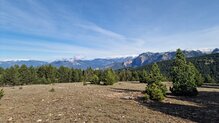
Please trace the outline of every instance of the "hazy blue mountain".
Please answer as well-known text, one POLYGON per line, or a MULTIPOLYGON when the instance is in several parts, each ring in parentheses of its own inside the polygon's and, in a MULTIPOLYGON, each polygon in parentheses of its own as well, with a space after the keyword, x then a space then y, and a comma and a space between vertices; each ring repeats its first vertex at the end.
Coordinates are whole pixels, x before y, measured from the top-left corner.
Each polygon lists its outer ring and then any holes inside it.
MULTIPOLYGON (((0 67, 6 68, 17 64, 18 65, 26 64, 28 66, 35 66, 33 67, 50 64, 57 67, 63 66, 67 67, 76 68, 85 69, 90 67, 94 69, 107 69, 105 68, 120 69, 126 67, 137 67, 152 63, 166 60, 170 60, 174 58, 176 53, 175 51, 171 51, 169 52, 157 52, 159 53, 147 52, 143 53, 136 57, 131 57, 111 58, 105 59, 103 58, 99 58, 91 60, 80 60, 72 58, 70 59, 57 60, 49 63, 44 61, 31 60, 27 60, 7 61, 0 61, 0 67)), ((216 48, 212 50, 193 50, 187 51, 185 50, 183 51, 187 58, 188 57, 194 57, 201 56, 206 54, 219 53, 219 49, 217 48, 216 48)))
MULTIPOLYGON (((149 52, 143 53, 138 56, 131 61, 127 61, 123 63, 114 64, 116 65, 111 67, 113 68, 115 68, 117 67, 118 69, 126 67, 137 67, 149 64, 156 62, 168 60, 170 60, 174 58, 176 53, 175 51, 172 51, 168 52, 163 52, 157 53, 149 52)), ((219 53, 219 49, 217 48, 216 48, 212 50, 208 49, 210 50, 193 50, 187 51, 185 50, 183 51, 187 58, 194 57, 202 56, 203 55, 215 53, 219 53)))
POLYGON ((90 67, 94 69, 102 69, 109 68, 109 66, 113 66, 113 64, 118 63, 122 63, 127 61, 128 60, 132 59, 132 57, 125 57, 123 58, 117 58, 105 59, 97 58, 99 59, 87 60, 71 60, 71 59, 69 60, 65 59, 67 60, 62 60, 51 62, 50 64, 58 67, 63 66, 77 68, 85 69, 90 67))
POLYGON ((47 64, 48 64, 48 62, 33 60, 14 60, 12 61, 0 61, 0 67, 6 68, 16 65, 22 66, 20 65, 24 64, 28 66, 35 66, 33 67, 41 66, 47 64))
POLYGON ((217 53, 219 53, 219 48, 215 48, 212 52, 212 54, 217 53))

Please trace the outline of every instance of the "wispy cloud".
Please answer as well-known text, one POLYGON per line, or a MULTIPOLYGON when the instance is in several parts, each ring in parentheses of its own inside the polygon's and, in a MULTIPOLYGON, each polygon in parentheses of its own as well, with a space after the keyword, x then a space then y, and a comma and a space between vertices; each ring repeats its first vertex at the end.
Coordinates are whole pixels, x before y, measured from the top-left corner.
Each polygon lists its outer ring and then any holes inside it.
MULTIPOLYGON (((156 31, 150 30, 144 31, 133 37, 130 35, 113 30, 101 25, 81 16, 82 12, 73 10, 68 6, 60 1, 53 2, 49 1, 29 0, 0 0, 0 32, 18 34, 16 35, 6 36, 2 34, 0 40, 0 51, 9 51, 14 52, 14 58, 18 52, 37 52, 39 53, 27 54, 32 58, 42 58, 47 59, 48 57, 42 54, 50 54, 50 58, 70 57, 79 56, 84 56, 85 58, 108 57, 134 55, 147 51, 164 51, 179 48, 195 48, 199 47, 204 48, 213 46, 218 47, 218 38, 219 30, 218 26, 197 31, 193 31, 186 33, 176 33, 168 35, 164 35, 154 34, 153 37, 149 36, 147 32, 159 32, 160 28, 158 24, 156 31)), ((135 32, 134 28, 127 28, 123 30, 130 30, 135 32)), ((144 26, 138 25, 139 28, 148 28, 144 26)), ((137 13, 134 17, 142 16, 137 13)), ((138 22, 133 22, 134 24, 138 22)))
MULTIPOLYGON (((54 41, 49 44, 56 48, 52 49, 50 47, 49 52, 71 52, 74 54, 80 54, 87 55, 87 57, 92 57, 90 56, 97 57, 110 56, 114 54, 121 55, 127 54, 131 52, 131 54, 136 53, 136 50, 139 50, 138 46, 139 42, 139 39, 133 39, 103 28, 93 23, 86 20, 81 19, 76 16, 72 16, 68 13, 64 13, 69 10, 65 9, 65 11, 61 10, 61 11, 57 10, 55 14, 47 8, 46 8, 38 1, 34 1, 30 0, 19 6, 11 1, 2 1, 4 6, 1 8, 2 14, 1 18, 1 23, 0 28, 7 30, 12 30, 16 32, 21 32, 27 34, 43 36, 52 37, 60 40, 57 42, 54 41), (81 45, 68 46, 65 41, 65 40, 72 41, 69 43, 75 44, 79 44, 81 45), (54 44, 59 42, 59 46, 54 44), (84 51, 88 51, 88 53, 83 53, 84 51), (29 7, 23 7, 25 6, 31 6, 29 7), (54 15, 58 15, 57 17, 54 15), (58 47, 62 46, 62 48, 58 47), (95 56, 91 54, 97 55, 95 56)), ((44 50, 35 47, 40 45, 34 41, 29 41, 29 44, 34 44, 34 46, 31 46, 27 49, 21 49, 24 50, 34 50, 38 49, 40 51, 48 51, 48 50, 44 50)), ((56 9, 64 6, 53 4, 56 9)), ((44 46, 44 47, 49 43, 42 42, 41 47, 44 46)), ((24 45, 21 41, 17 40, 18 45, 24 45)), ((11 45, 15 44, 15 38, 14 40, 11 45)), ((27 46, 27 41, 25 45, 27 46)), ((6 49, 6 47, 3 48, 6 49)))

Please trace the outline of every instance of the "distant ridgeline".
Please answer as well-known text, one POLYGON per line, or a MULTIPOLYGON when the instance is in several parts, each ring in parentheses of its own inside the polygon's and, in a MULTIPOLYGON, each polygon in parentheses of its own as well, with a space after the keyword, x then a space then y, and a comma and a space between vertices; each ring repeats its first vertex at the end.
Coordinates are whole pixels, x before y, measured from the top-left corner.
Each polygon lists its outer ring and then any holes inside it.
MULTIPOLYGON (((200 72, 203 76, 204 78, 208 78, 208 77, 212 78, 213 81, 218 82, 219 82, 219 53, 214 53, 216 54, 211 54, 197 57, 187 58, 188 63, 189 62, 192 62, 200 72)), ((168 79, 172 79, 170 77, 170 72, 172 67, 173 61, 174 60, 169 60, 165 61, 157 62, 158 65, 163 75, 165 75, 168 79)), ((148 65, 142 66, 131 70, 133 70, 142 71, 140 70, 146 69, 148 72, 151 68, 152 64, 150 64, 148 65)))

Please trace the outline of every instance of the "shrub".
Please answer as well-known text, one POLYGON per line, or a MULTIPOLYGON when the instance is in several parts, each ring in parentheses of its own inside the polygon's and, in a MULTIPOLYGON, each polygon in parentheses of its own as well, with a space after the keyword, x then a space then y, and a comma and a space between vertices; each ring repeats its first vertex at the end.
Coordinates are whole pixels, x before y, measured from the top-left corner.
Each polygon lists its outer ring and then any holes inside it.
POLYGON ((4 95, 4 90, 2 88, 0 91, 0 100, 4 95))
POLYGON ((145 100, 149 100, 150 98, 150 96, 146 93, 145 92, 144 99, 145 100))
POLYGON ((55 92, 55 89, 53 88, 48 91, 50 92, 55 92))
POLYGON ((104 84, 105 85, 113 85, 116 81, 117 83, 117 77, 114 72, 110 69, 106 70, 103 80, 104 84))
POLYGON ((149 85, 146 87, 146 94, 150 96, 148 97, 152 100, 161 101, 165 98, 167 89, 166 90, 166 85, 165 87, 162 83, 156 84, 157 83, 153 83, 149 85))
POLYGON ((92 83, 90 84, 100 84, 100 81, 98 76, 97 75, 93 75, 91 78, 90 82, 92 83))

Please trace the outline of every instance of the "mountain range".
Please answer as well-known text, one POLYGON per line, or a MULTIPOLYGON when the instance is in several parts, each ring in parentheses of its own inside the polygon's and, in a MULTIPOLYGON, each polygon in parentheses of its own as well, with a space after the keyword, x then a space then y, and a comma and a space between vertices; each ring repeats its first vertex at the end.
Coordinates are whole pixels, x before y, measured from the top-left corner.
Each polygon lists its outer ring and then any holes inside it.
MULTIPOLYGON (((90 67, 94 69, 107 69, 105 68, 119 69, 127 67, 139 67, 144 65, 166 60, 170 60, 174 58, 176 53, 175 51, 170 51, 168 52, 156 52, 158 53, 150 52, 146 52, 141 54, 136 57, 131 57, 111 58, 105 59, 103 58, 99 58, 91 60, 86 60, 68 59, 58 60, 50 62, 41 61, 33 60, 24 60, 4 61, 0 61, 0 67, 7 68, 14 65, 20 65, 24 64, 28 66, 32 66, 37 67, 37 66, 46 65, 50 64, 57 67, 63 66, 68 67, 81 69, 85 69, 90 67)), ((216 49, 208 50, 185 50, 183 51, 186 56, 186 57, 190 58, 191 57, 195 57, 204 55, 209 54, 219 53, 219 48, 214 48, 216 49)))

